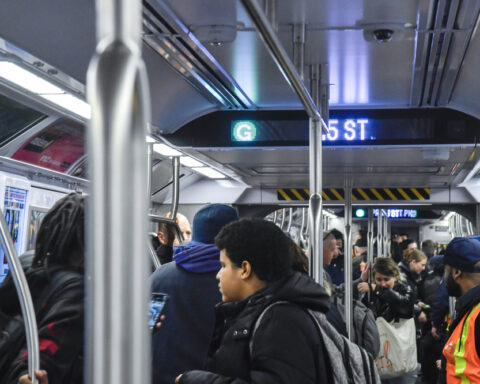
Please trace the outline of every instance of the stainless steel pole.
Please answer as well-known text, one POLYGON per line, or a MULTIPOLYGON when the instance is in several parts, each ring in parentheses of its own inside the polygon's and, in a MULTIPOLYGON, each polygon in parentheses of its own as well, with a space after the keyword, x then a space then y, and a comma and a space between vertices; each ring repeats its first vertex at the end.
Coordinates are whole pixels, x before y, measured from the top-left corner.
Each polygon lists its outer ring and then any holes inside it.
POLYGON ((322 199, 321 195, 322 175, 322 149, 320 121, 311 119, 309 120, 310 128, 309 152, 310 162, 310 189, 309 212, 310 234, 309 238, 310 242, 310 256, 312 264, 313 278, 318 282, 323 285, 323 248, 322 225, 322 199))
POLYGON ((367 253, 368 263, 370 263, 370 265, 373 265, 373 255, 374 243, 373 245, 374 239, 374 230, 373 213, 373 209, 369 207, 368 212, 368 221, 367 242, 367 253))
POLYGON ((286 214, 286 210, 284 207, 282 210, 282 217, 280 225, 280 228, 283 232, 284 223, 285 225, 286 214))
POLYGON ((265 0, 264 2, 264 6, 265 14, 267 18, 275 32, 279 31, 278 30, 277 8, 277 0, 265 0))
POLYGON ((179 202, 179 184, 180 162, 180 157, 176 156, 172 158, 173 178, 172 202, 171 210, 172 214, 171 218, 175 221, 177 215, 179 202))
POLYGON ((300 240, 302 248, 304 248, 308 247, 307 240, 305 236, 306 224, 306 222, 308 222, 305 217, 306 215, 306 209, 304 208, 302 208, 302 213, 301 224, 299 233, 300 237, 300 240))
POLYGON ((351 242, 352 220, 352 180, 350 175, 345 176, 344 191, 344 198, 345 204, 344 209, 345 231, 345 270, 345 319, 347 334, 351 341, 353 338, 353 301, 352 278, 352 246, 351 242))
MULTIPOLYGON (((367 248, 367 260, 371 267, 372 268, 373 267, 374 251, 374 230, 373 213, 373 209, 369 207, 368 212, 368 219, 367 248)), ((369 283, 371 283, 371 273, 369 273, 368 280, 369 283)), ((368 300, 370 303, 370 291, 368 291, 368 300)))
POLYGON ((149 348, 151 339, 147 329, 149 293, 148 279, 149 261, 146 256, 147 205, 147 151, 145 139, 150 116, 148 84, 145 67, 141 55, 141 0, 97 0, 97 49, 90 63, 87 78, 87 96, 92 109, 92 115, 88 129, 88 150, 91 185, 91 198, 89 208, 87 274, 87 311, 86 382, 92 384, 124 384, 148 382, 151 378, 149 348))
POLYGON ((289 208, 289 215, 288 219, 286 232, 289 233, 290 233, 291 228, 293 219, 293 208, 289 208))
POLYGON ((11 237, 2 211, 0 209, 0 240, 7 260, 17 293, 24 322, 25 326, 25 331, 28 355, 28 374, 33 378, 32 382, 36 384, 38 383, 34 373, 40 366, 39 343, 36 316, 35 311, 27 281, 11 237))
POLYGON ((389 256, 389 249, 387 248, 388 244, 388 217, 386 214, 383 218, 383 248, 384 256, 387 257, 389 256))
POLYGON ((477 204, 476 207, 475 223, 476 227, 476 234, 479 235, 480 235, 480 204, 477 204))
POLYGON ((300 24, 293 24, 293 48, 294 64, 297 72, 300 78, 304 81, 304 72, 305 40, 305 24, 304 23, 300 24))
POLYGON ((382 257, 384 256, 383 251, 383 224, 382 226, 383 220, 382 222, 383 213, 381 208, 378 209, 377 226, 377 257, 382 257))
POLYGON ((452 323, 456 316, 455 305, 456 307, 456 301, 455 297, 449 297, 449 310, 452 323))

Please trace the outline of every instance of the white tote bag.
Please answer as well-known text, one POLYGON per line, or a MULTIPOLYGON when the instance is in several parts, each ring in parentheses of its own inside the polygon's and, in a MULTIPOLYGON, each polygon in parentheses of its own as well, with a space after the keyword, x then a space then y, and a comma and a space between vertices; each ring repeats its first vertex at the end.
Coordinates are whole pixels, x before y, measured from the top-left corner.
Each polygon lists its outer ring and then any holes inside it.
POLYGON ((397 322, 393 321, 389 323, 382 317, 378 317, 376 321, 380 337, 380 351, 376 361, 377 369, 381 378, 390 378, 397 377, 416 370, 417 366, 416 331, 414 318, 406 319, 401 319, 397 322))

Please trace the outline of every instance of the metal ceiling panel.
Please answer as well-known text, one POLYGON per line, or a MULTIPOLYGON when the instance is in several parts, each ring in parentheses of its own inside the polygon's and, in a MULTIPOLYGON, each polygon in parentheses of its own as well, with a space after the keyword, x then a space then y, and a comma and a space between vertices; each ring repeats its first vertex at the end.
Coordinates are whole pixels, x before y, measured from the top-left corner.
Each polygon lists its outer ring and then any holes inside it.
MULTIPOLYGON (((443 147, 431 146, 433 147, 390 147, 324 148, 323 153, 323 166, 324 182, 327 187, 337 187, 343 185, 344 175, 348 173, 352 174, 355 185, 382 187, 399 186, 450 186, 460 171, 470 169, 474 164, 478 154, 470 158, 473 146, 443 147)), ((206 157, 231 169, 241 176, 243 181, 252 186, 273 186, 308 187, 308 151, 304 148, 284 148, 280 151, 272 149, 240 149, 232 148, 227 150, 204 150, 198 151, 206 157)))

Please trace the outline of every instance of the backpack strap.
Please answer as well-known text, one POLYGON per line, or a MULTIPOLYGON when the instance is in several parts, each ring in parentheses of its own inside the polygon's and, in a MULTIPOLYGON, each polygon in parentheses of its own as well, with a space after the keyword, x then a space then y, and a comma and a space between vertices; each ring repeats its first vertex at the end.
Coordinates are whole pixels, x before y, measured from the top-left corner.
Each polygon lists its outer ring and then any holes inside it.
POLYGON ((285 301, 278 301, 269 305, 264 309, 263 310, 257 319, 255 323, 249 343, 249 347, 250 357, 252 356, 253 350, 253 345, 255 334, 260 325, 263 318, 269 309, 277 305, 284 304, 290 304, 289 302, 285 301))

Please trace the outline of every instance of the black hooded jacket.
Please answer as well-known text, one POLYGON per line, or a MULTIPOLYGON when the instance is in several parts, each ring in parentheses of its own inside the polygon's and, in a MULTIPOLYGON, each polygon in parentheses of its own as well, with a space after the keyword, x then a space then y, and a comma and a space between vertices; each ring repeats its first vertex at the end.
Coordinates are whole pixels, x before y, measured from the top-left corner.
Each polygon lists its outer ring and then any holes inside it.
MULTIPOLYGON (((51 267, 48 271, 43 268, 32 268, 26 271, 26 276, 35 308, 38 308, 36 315, 38 330, 40 354, 40 367, 48 372, 50 384, 74 384, 83 382, 83 341, 84 325, 84 288, 83 275, 78 271, 67 270, 62 267, 51 267), (68 278, 60 286, 50 289, 53 279, 62 274, 68 274, 68 278)), ((20 305, 12 278, 8 277, 0 287, 0 311, 6 315, 13 316, 20 313, 20 305)), ((0 383, 16 384, 20 376, 27 373, 28 369, 27 352, 23 346, 8 372, 0 372, 0 383)))
POLYGON ((327 312, 329 307, 329 297, 323 288, 306 275, 296 272, 292 276, 271 284, 241 302, 220 303, 216 308, 216 325, 209 353, 206 371, 191 371, 184 373, 179 383, 186 384, 196 383, 209 384, 244 384, 248 383, 269 384, 287 384, 296 383, 309 384, 331 382, 328 371, 329 363, 324 352, 324 345, 313 321, 304 309, 308 308, 316 311, 327 312), (265 313, 252 341, 252 333, 257 319, 267 306, 277 301, 286 301, 292 304, 274 306, 265 313), (250 354, 249 343, 252 343, 252 354, 250 354))

